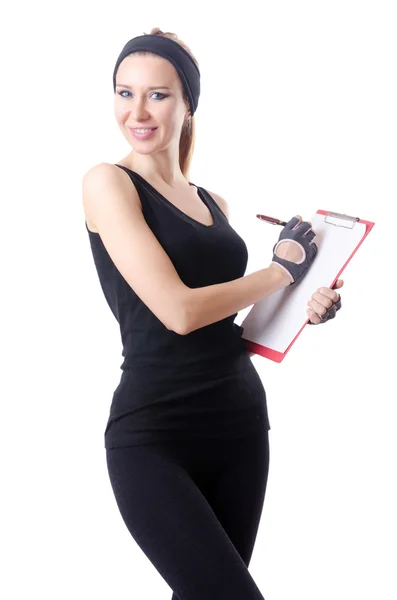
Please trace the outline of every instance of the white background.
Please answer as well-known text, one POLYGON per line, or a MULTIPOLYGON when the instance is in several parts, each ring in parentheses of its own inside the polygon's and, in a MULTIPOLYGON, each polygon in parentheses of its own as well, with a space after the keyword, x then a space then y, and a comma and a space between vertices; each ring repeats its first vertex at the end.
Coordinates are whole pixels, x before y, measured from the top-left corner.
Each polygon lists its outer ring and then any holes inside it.
POLYGON ((85 171, 98 162, 116 162, 130 151, 114 120, 112 78, 114 62, 126 41, 155 27, 176 33, 188 44, 200 63, 202 92, 196 117, 197 140, 190 181, 222 195, 232 207, 231 225, 244 236, 250 255, 247 273, 268 266, 279 230, 263 223, 263 240, 249 234, 257 211, 287 220, 299 212, 307 220, 318 209, 333 210, 377 222, 344 273, 343 308, 331 323, 306 328, 282 365, 256 356, 253 360, 267 391, 270 422, 271 462, 265 503, 250 571, 266 600, 397 600, 396 371, 395 277, 397 120, 395 3, 382 1, 295 1, 193 4, 186 2, 116 2, 108 3, 21 3, 3 12, 1 30, 2 93, 1 128, 2 367, 1 384, 2 451, 1 538, 1 596, 5 599, 80 600, 108 598, 149 600, 171 598, 171 590, 130 536, 118 512, 106 470, 103 436, 112 394, 120 378, 121 348, 118 326, 100 291, 85 227, 80 184, 85 171))

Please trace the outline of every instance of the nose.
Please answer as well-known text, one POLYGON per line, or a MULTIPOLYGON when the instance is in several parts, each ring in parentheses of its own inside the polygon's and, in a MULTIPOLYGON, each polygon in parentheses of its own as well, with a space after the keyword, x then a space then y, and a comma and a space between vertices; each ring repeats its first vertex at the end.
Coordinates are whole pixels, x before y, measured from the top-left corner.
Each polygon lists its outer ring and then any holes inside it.
POLYGON ((148 115, 148 112, 145 105, 145 99, 140 99, 142 100, 135 100, 133 107, 132 112, 136 121, 143 120, 147 119, 148 115))

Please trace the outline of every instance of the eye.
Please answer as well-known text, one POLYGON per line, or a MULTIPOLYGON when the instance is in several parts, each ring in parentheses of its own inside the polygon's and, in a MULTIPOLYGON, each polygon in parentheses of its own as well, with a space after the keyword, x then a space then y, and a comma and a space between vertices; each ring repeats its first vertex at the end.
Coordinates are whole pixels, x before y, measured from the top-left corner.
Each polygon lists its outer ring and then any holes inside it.
MULTIPOLYGON (((154 95, 158 95, 162 97, 160 98, 154 99, 156 100, 161 100, 168 97, 168 95, 163 94, 159 92, 153 92, 152 96, 154 95)), ((124 98, 126 98, 129 96, 125 96, 122 94, 129 94, 131 93, 127 90, 122 90, 118 92, 119 95, 124 98)))
POLYGON ((165 98, 168 97, 168 96, 159 92, 154 92, 153 95, 156 94, 160 96, 162 96, 162 98, 160 98, 160 100, 165 98))

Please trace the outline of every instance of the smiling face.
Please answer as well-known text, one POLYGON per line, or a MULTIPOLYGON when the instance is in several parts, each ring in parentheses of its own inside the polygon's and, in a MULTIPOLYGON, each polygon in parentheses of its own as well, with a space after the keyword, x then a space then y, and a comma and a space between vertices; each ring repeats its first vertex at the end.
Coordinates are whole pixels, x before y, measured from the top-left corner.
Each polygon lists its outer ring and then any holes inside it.
POLYGON ((143 56, 135 53, 128 56, 121 62, 116 75, 116 88, 114 108, 116 120, 124 136, 135 151, 142 155, 160 151, 170 146, 178 152, 181 130, 184 120, 189 115, 189 108, 183 97, 183 87, 177 72, 172 64, 161 56, 151 54, 143 56), (155 131, 148 134, 134 134, 133 128, 155 128, 155 131))

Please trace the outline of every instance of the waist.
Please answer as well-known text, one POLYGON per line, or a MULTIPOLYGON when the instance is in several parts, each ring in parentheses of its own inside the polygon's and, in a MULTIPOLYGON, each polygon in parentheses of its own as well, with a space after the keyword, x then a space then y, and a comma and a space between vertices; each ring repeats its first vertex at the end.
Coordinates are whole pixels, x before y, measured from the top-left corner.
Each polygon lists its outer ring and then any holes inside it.
POLYGON ((251 403, 256 404, 261 401, 265 394, 261 380, 247 353, 244 353, 233 359, 227 359, 213 363, 201 363, 192 368, 180 368, 178 364, 171 368, 127 368, 123 370, 119 383, 115 391, 112 406, 117 413, 130 411, 132 405, 139 407, 151 405, 155 406, 171 404, 175 406, 180 402, 181 406, 191 405, 195 398, 201 410, 206 406, 213 409, 225 403, 229 409, 233 411, 233 406, 240 407, 251 403))
POLYGON ((245 347, 236 349, 216 356, 212 353, 201 355, 194 353, 187 353, 183 356, 173 355, 164 355, 138 356, 133 353, 127 353, 121 366, 122 371, 134 373, 137 378, 141 377, 145 379, 149 377, 164 381, 168 380, 179 382, 199 380, 204 377, 210 379, 226 376, 230 374, 235 374, 253 366, 245 347))

